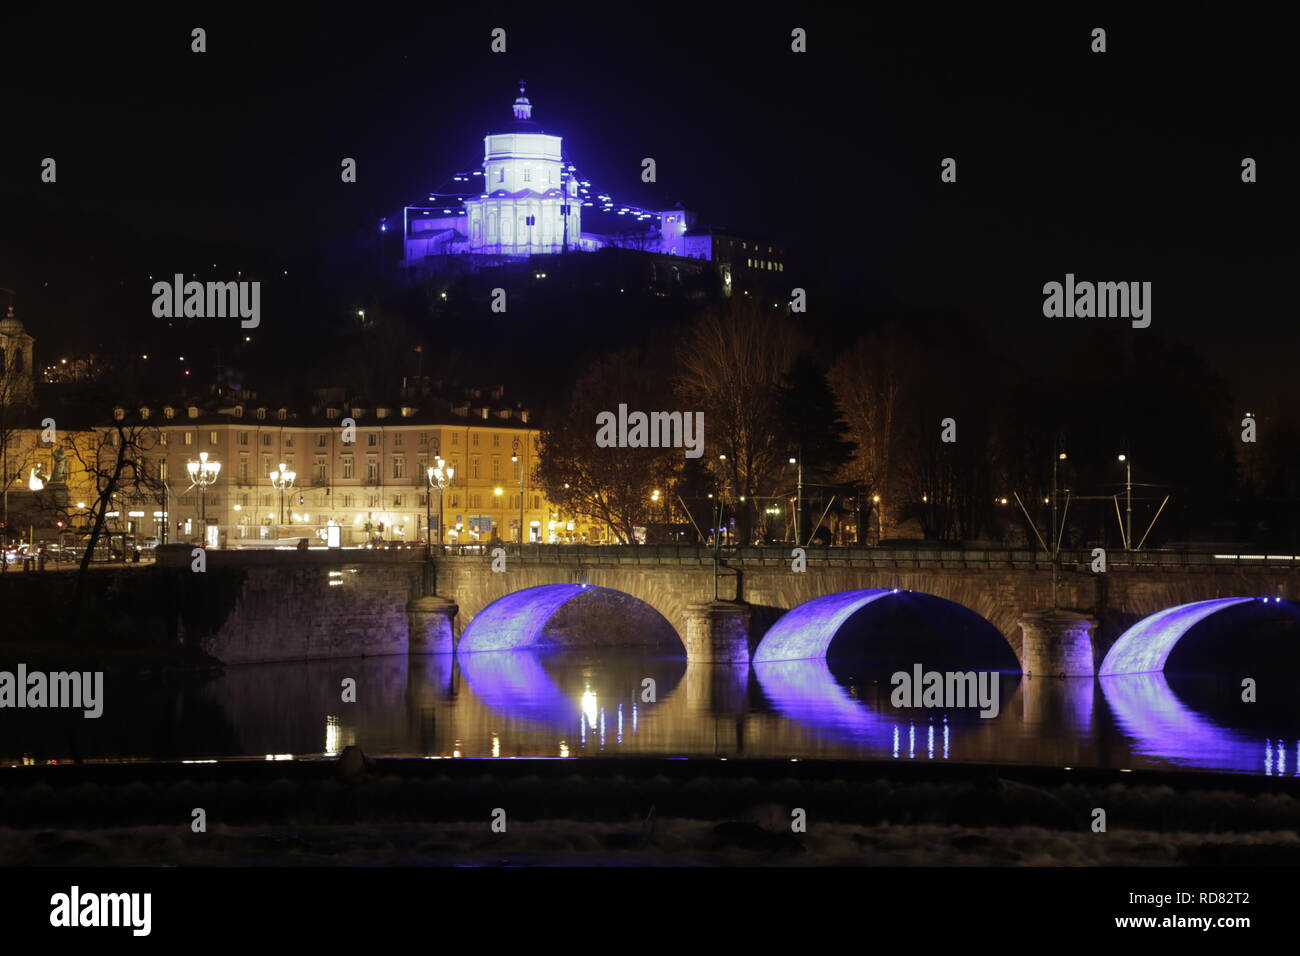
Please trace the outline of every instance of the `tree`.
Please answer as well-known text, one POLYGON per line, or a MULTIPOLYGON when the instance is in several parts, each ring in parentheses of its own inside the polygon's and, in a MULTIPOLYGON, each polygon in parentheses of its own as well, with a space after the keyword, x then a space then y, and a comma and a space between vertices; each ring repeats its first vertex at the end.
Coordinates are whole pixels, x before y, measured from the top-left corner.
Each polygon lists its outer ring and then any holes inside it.
POLYGON ((757 507, 788 480, 788 469, 782 468, 789 455, 789 435, 779 435, 784 378, 802 344, 799 333, 786 317, 767 313, 757 303, 734 300, 706 312, 694 325, 679 349, 678 358, 681 368, 676 391, 688 409, 704 411, 707 437, 704 457, 717 477, 720 494, 738 506, 743 496, 745 505, 736 508, 739 540, 750 541, 757 507))
POLYGON ((89 477, 89 500, 78 504, 51 495, 42 502, 46 508, 62 513, 69 527, 77 522, 86 529, 85 547, 81 556, 75 593, 78 603, 84 593, 85 578, 100 542, 111 532, 108 526, 111 515, 133 505, 161 503, 164 499, 165 484, 158 474, 148 468, 145 454, 162 444, 161 430, 140 417, 129 417, 125 409, 118 408, 111 424, 101 425, 86 433, 88 440, 69 442, 73 469, 79 469, 89 477))
POLYGON ((877 496, 890 505, 896 499, 900 408, 908 396, 907 384, 920 378, 919 356, 913 344, 894 328, 860 339, 835 362, 827 377, 844 417, 846 438, 856 446, 852 457, 843 470, 843 477, 858 484, 858 533, 860 542, 872 508, 864 507, 877 496))
POLYGON ((537 478, 548 499, 569 513, 589 517, 605 525, 616 542, 633 542, 637 527, 644 527, 663 512, 663 505, 653 500, 653 491, 660 490, 660 502, 675 499, 675 478, 685 457, 681 448, 644 448, 600 447, 596 444, 597 416, 603 412, 617 413, 619 404, 626 404, 629 411, 656 411, 670 408, 671 395, 662 355, 634 349, 619 352, 597 362, 575 385, 568 400, 548 411, 541 437, 537 478))
MULTIPOLYGON (((783 377, 779 390, 778 407, 781 420, 778 427, 790 443, 790 452, 803 463, 804 488, 813 487, 815 496, 804 495, 805 512, 811 496, 821 503, 814 514, 819 514, 830 504, 830 495, 835 494, 842 499, 844 488, 832 491, 829 483, 841 473, 854 451, 854 444, 843 439, 848 428, 841 415, 835 394, 828 384, 826 370, 808 352, 798 355, 783 377)), ((806 539, 816 526, 807 513, 800 516, 801 535, 806 539)))

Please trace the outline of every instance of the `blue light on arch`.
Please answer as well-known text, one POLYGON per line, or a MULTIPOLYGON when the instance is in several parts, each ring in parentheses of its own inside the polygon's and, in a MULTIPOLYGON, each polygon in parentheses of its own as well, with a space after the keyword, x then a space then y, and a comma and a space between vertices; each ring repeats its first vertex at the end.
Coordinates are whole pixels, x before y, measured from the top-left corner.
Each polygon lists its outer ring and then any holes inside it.
POLYGON ((527 588, 504 596, 491 604, 475 616, 462 635, 458 648, 460 654, 521 648, 536 644, 548 620, 566 603, 585 589, 581 584, 552 584, 527 588))
POLYGON ((1248 602, 1255 599, 1244 597, 1210 599, 1177 606, 1156 613, 1138 622, 1124 632, 1110 649, 1102 663, 1098 676, 1161 672, 1172 649, 1190 628, 1208 616, 1228 607, 1248 602))
POLYGON ((813 599, 789 611, 778 620, 762 639, 754 653, 753 663, 823 658, 838 630, 855 612, 884 596, 893 593, 894 589, 861 589, 836 593, 813 599))

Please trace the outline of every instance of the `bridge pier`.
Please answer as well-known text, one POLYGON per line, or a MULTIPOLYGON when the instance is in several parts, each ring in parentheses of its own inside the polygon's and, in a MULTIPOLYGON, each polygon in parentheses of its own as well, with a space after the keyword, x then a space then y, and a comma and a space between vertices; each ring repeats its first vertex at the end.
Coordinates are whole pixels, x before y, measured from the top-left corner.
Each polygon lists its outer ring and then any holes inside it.
POLYGON ((709 663, 748 663, 750 659, 749 635, 750 607, 742 602, 716 600, 707 603, 689 604, 686 611, 685 645, 688 662, 709 663))
POLYGON ((1095 673, 1091 635, 1098 622, 1090 616, 1057 609, 1025 613, 1021 615, 1020 625, 1023 635, 1021 661, 1022 671, 1027 676, 1050 677, 1092 677, 1095 673))
POLYGON ((407 605, 408 629, 408 648, 411 653, 450 653, 454 651, 453 621, 459 609, 455 602, 447 598, 435 595, 410 599, 407 605))

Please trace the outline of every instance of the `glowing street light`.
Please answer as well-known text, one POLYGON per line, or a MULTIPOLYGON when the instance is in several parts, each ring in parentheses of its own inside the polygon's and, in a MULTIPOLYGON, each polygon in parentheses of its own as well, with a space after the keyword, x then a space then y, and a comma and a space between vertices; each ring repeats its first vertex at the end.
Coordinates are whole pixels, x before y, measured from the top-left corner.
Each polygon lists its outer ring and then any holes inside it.
POLYGON ((204 528, 204 534, 206 539, 207 520, 206 515, 206 489, 217 480, 222 465, 215 461, 210 461, 207 452, 201 452, 198 461, 191 460, 187 462, 187 471, 191 479, 190 488, 199 487, 201 494, 201 513, 200 518, 204 528))
POLYGON ((522 462, 520 452, 521 447, 519 439, 515 437, 512 441, 512 453, 511 460, 519 469, 519 540, 521 547, 525 540, 524 511, 525 485, 525 468, 522 462))
POLYGON ((1124 533, 1126 550, 1132 550, 1132 484, 1131 461, 1126 454, 1119 454, 1116 460, 1125 464, 1126 474, 1126 527, 1124 533))
POLYGON ((426 467, 426 477, 431 491, 426 498, 426 537, 430 526, 430 509, 433 489, 437 488, 439 497, 438 522, 435 539, 437 543, 441 545, 441 529, 443 509, 443 493, 446 487, 452 482, 454 475, 454 468, 447 465, 442 457, 436 457, 434 465, 426 467))
POLYGON ((284 492, 293 486, 297 472, 287 469, 285 464, 281 463, 278 469, 271 471, 269 475, 271 485, 279 490, 279 522, 284 523, 284 492))

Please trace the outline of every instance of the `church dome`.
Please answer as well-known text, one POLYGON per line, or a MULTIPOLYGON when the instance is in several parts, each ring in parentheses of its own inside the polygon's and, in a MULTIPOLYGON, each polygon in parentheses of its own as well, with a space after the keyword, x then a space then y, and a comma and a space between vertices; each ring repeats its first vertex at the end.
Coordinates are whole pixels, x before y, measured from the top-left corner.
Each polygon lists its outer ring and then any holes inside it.
POLYGON ((14 307, 11 304, 7 309, 5 317, 0 320, 0 334, 13 336, 25 334, 25 329, 15 315, 14 307))

